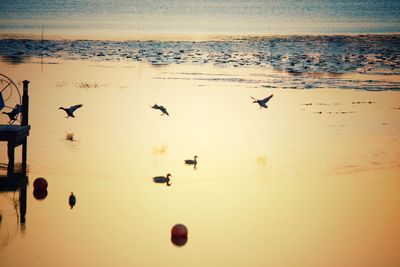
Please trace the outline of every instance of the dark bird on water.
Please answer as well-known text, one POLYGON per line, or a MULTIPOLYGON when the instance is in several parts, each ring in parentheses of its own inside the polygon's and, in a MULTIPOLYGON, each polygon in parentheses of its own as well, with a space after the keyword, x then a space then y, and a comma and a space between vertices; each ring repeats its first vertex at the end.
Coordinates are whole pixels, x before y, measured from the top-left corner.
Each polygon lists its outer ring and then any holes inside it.
POLYGON ((155 104, 152 106, 150 107, 154 109, 160 109, 158 110, 162 111, 163 114, 160 115, 164 115, 164 114, 169 116, 169 114, 164 106, 159 105, 155 104))
POLYGON ((16 106, 9 112, 3 111, 2 114, 4 114, 8 115, 9 119, 9 124, 10 124, 16 120, 17 120, 17 117, 20 112, 21 112, 21 108, 22 106, 18 104, 16 104, 16 106))
POLYGON ((253 97, 250 97, 254 100, 253 103, 258 103, 261 109, 262 108, 267 108, 269 107, 265 104, 273 97, 273 94, 271 94, 271 95, 263 99, 259 99, 259 100, 253 97))
POLYGON ((79 105, 75 105, 68 107, 70 108, 59 107, 61 108, 58 108, 63 110, 67 113, 67 117, 65 118, 71 117, 75 117, 73 113, 79 108, 80 108, 84 105, 81 104, 77 104, 79 105))
POLYGON ((196 154, 194 157, 194 160, 189 159, 184 161, 186 163, 184 164, 193 165, 197 165, 197 160, 198 156, 196 154))
POLYGON ((73 193, 72 191, 71 194, 69 197, 69 204, 71 208, 71 209, 75 206, 76 202, 76 198, 74 194, 73 193))
POLYGON ((153 181, 156 183, 166 183, 167 186, 171 186, 170 179, 171 174, 169 173, 165 176, 159 176, 153 177, 153 181))

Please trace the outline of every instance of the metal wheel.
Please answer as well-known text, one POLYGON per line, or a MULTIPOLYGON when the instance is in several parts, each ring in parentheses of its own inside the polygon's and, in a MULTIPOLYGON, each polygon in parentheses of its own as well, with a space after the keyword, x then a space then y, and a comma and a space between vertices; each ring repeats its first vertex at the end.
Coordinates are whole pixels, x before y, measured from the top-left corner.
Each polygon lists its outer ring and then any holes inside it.
POLYGON ((12 124, 16 121, 20 121, 21 108, 22 108, 21 94, 17 86, 10 78, 3 74, 0 74, 0 110, 1 114, 0 119, 0 123, 9 122, 7 123, 12 124))

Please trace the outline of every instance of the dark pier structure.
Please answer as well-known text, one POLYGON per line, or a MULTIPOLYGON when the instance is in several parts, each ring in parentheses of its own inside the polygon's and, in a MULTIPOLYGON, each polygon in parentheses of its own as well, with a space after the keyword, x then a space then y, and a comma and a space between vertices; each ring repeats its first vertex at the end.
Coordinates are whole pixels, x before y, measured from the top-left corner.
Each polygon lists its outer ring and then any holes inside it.
POLYGON ((0 141, 7 142, 8 168, 7 166, 7 176, 11 177, 14 173, 15 159, 15 148, 22 145, 22 173, 26 172, 27 150, 27 143, 29 132, 31 127, 28 123, 29 107, 29 102, 28 87, 29 81, 24 80, 23 83, 24 86, 22 98, 21 117, 21 125, 7 124, 0 125, 0 141))
POLYGON ((7 166, 7 175, 0 175, 0 193, 5 192, 14 192, 19 191, 19 220, 22 227, 24 228, 27 203, 27 186, 28 182, 27 169, 27 140, 30 130, 30 126, 28 122, 29 101, 28 88, 29 81, 25 80, 23 83, 23 91, 21 113, 21 125, 15 125, 8 124, 4 125, 0 125, 0 141, 4 141, 7 142, 8 165, 7 166), (21 168, 15 169, 15 148, 22 145, 22 161, 21 168))
POLYGON ((3 141, 7 142, 8 165, 7 170, 7 176, 12 177, 15 172, 15 148, 22 145, 22 168, 21 172, 26 174, 27 150, 27 140, 30 130, 30 125, 28 124, 29 102, 28 87, 29 81, 25 80, 23 83, 23 91, 21 113, 21 125, 12 125, 8 124, 4 125, 0 125, 0 141, 3 141))

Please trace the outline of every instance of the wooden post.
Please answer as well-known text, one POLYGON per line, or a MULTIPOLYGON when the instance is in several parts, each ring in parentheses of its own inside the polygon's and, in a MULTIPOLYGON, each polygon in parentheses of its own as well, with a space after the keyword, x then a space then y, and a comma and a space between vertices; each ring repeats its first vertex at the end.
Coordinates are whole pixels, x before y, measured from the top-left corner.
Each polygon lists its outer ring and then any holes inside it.
POLYGON ((7 175, 10 177, 14 175, 14 169, 15 159, 14 152, 15 146, 14 142, 10 141, 8 141, 8 148, 7 146, 8 153, 8 157, 9 161, 8 164, 7 175))
POLYGON ((23 83, 23 87, 22 106, 22 116, 21 125, 26 126, 28 125, 28 119, 29 107, 29 103, 28 86, 29 82, 28 80, 24 80, 23 83))
MULTIPOLYGON (((23 83, 23 87, 22 106, 22 116, 21 125, 26 126, 28 126, 29 104, 28 86, 29 82, 28 80, 24 80, 23 83)), ((26 172, 27 156, 27 137, 23 140, 22 145, 22 172, 24 173, 26 172)))
MULTIPOLYGON (((24 181, 20 189, 19 195, 20 207, 20 224, 23 225, 25 224, 26 211, 27 203, 26 199, 27 197, 27 183, 24 181)), ((27 173, 22 173, 23 177, 20 178, 27 179, 26 174, 27 173)))

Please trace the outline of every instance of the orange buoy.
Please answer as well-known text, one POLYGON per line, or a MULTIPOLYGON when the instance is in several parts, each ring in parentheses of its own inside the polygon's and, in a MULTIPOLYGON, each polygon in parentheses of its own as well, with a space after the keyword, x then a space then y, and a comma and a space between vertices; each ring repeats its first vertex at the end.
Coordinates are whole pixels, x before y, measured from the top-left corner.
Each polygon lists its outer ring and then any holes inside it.
POLYGON ((36 178, 33 184, 35 190, 47 190, 48 184, 46 180, 47 179, 45 179, 41 177, 37 178, 36 178))
POLYGON ((173 226, 171 230, 171 235, 174 237, 187 237, 188 233, 188 230, 186 226, 182 224, 177 224, 173 226))

